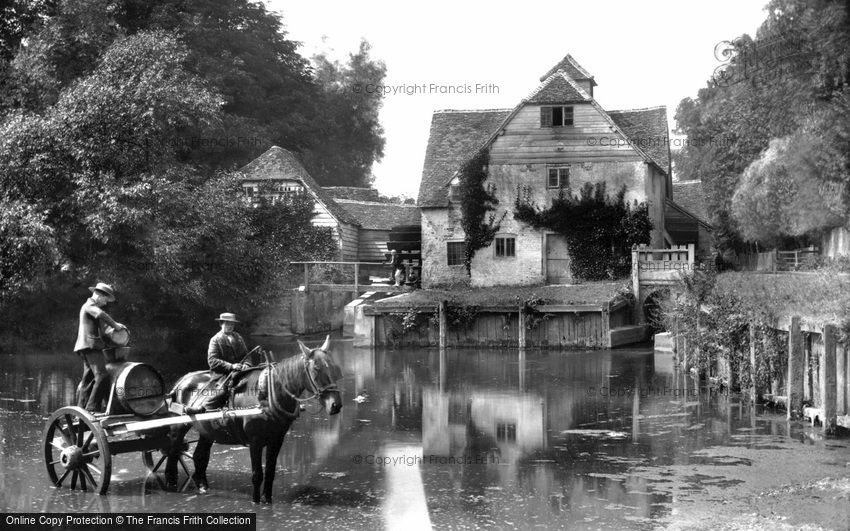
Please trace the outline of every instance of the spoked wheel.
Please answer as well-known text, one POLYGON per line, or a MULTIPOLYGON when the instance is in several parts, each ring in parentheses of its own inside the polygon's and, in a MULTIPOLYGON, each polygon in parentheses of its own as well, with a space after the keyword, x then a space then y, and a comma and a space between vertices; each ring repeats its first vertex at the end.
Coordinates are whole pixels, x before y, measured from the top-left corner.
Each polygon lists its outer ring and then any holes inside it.
MULTIPOLYGON (((177 487, 180 492, 184 491, 189 485, 194 467, 190 470, 187 462, 192 462, 192 452, 198 440, 198 435, 194 431, 190 431, 183 440, 180 453, 178 457, 178 475, 182 469, 182 473, 186 475, 178 478, 178 483, 177 487)), ((152 449, 142 451, 142 459, 148 471, 148 476, 154 476, 156 482, 163 490, 167 490, 165 482, 162 478, 155 474, 165 471, 165 466, 167 458, 167 449, 152 449)))
MULTIPOLYGON (((154 449, 152 450, 146 450, 142 452, 142 459, 149 472, 158 472, 162 470, 168 456, 163 449, 154 449)), ((188 475, 191 475, 186 462, 192 460, 192 455, 190 451, 197 442, 197 438, 190 440, 183 440, 182 447, 179 456, 179 463, 184 472, 188 475)))
POLYGON ((102 495, 107 492, 111 476, 111 456, 105 435, 100 425, 90 413, 79 407, 63 407, 50 416, 43 435, 45 461, 49 478, 55 486, 60 487, 68 484, 73 491, 78 486, 85 491, 95 491, 102 495))

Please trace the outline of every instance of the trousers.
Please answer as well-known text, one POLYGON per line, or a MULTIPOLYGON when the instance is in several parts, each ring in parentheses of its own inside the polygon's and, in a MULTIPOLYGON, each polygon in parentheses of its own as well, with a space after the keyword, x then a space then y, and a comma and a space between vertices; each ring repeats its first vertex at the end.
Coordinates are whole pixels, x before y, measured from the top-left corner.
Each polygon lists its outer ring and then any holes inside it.
POLYGON ((105 406, 104 402, 108 397, 111 383, 111 379, 106 367, 107 361, 114 361, 114 356, 111 352, 93 349, 85 349, 76 352, 81 358, 83 362, 83 376, 78 387, 77 406, 90 411, 103 411, 105 406))

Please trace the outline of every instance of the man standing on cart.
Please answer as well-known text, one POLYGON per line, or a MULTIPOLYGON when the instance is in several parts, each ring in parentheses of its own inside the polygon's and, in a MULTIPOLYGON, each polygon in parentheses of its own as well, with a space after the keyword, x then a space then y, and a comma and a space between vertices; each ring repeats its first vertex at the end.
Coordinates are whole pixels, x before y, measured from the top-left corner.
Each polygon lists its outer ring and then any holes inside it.
POLYGON ((109 302, 115 302, 114 289, 110 285, 100 282, 93 287, 89 287, 92 296, 80 308, 78 333, 74 352, 82 358, 84 366, 83 376, 78 389, 77 406, 92 412, 101 411, 102 403, 107 397, 111 383, 106 367, 106 345, 101 334, 103 325, 107 325, 116 330, 127 330, 123 325, 113 320, 103 309, 109 302))
POLYGON ((221 408, 226 404, 228 396, 228 390, 225 384, 230 380, 229 375, 246 369, 251 366, 242 362, 249 352, 241 335, 234 331, 235 325, 239 322, 234 313, 222 313, 217 320, 222 329, 211 338, 208 349, 208 360, 211 378, 208 384, 203 390, 204 396, 197 397, 194 405, 186 408, 185 413, 194 414, 221 408))

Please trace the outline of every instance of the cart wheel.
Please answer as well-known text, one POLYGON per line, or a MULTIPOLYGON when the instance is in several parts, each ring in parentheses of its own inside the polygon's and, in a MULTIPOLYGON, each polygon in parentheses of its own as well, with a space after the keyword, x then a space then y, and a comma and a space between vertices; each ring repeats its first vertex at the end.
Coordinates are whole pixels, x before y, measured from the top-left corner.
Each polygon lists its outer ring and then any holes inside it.
MULTIPOLYGON (((190 431, 184 438, 178 460, 179 466, 178 475, 181 469, 185 476, 179 479, 178 484, 178 492, 185 491, 191 481, 192 472, 187 463, 192 463, 192 452, 198 440, 198 434, 194 431, 190 431)), ((154 480, 163 490, 167 490, 164 480, 155 474, 164 471, 167 455, 164 449, 152 449, 142 451, 142 459, 148 471, 148 476, 154 476, 154 480)))
POLYGON ((68 484, 73 491, 79 485, 83 491, 91 490, 103 494, 107 493, 111 476, 111 456, 105 435, 100 425, 90 413, 79 407, 63 407, 52 414, 44 430, 44 454, 48 475, 52 483, 58 487, 68 484))
MULTIPOLYGON (((155 473, 160 471, 165 463, 167 456, 163 449, 142 450, 142 459, 148 471, 155 473)), ((188 468, 186 461, 192 462, 192 455, 191 450, 197 442, 197 437, 192 440, 188 440, 184 439, 179 457, 179 464, 188 477, 191 473, 188 468)))

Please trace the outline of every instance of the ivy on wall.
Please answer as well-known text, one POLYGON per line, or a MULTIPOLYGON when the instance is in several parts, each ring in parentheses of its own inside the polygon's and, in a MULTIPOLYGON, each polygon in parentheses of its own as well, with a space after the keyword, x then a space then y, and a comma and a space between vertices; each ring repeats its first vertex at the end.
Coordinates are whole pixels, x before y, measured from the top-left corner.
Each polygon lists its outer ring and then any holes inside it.
POLYGON ((484 248, 490 245, 499 229, 506 212, 497 220, 494 211, 499 202, 495 194, 495 186, 491 183, 485 187, 484 183, 488 176, 489 150, 481 149, 463 165, 459 172, 459 183, 458 188, 462 216, 461 225, 465 234, 465 254, 464 261, 467 272, 471 277, 471 262, 477 250, 484 248))
POLYGON ((585 183, 577 195, 573 195, 569 189, 561 189, 549 208, 541 209, 532 201, 530 187, 518 188, 514 211, 514 218, 538 229, 548 229, 563 235, 567 240, 571 272, 575 278, 586 280, 602 280, 620 278, 630 273, 630 251, 634 244, 649 243, 652 227, 646 203, 630 205, 625 199, 626 189, 625 185, 613 196, 608 195, 605 181, 595 184, 585 183))

